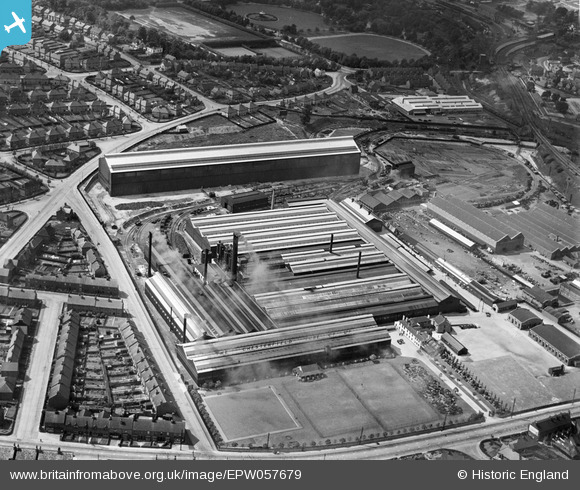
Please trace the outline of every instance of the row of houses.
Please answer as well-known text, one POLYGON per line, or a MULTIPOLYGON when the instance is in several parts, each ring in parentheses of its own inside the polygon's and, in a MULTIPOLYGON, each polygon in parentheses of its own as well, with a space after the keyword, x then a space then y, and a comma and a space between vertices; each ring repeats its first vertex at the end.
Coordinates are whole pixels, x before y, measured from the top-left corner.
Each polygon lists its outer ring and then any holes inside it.
MULTIPOLYGON (((4 63, 0 63, 0 88, 10 87, 14 88, 18 88, 24 91, 28 91, 38 89, 48 91, 60 87, 67 87, 70 81, 69 78, 63 75, 58 75, 54 77, 48 77, 32 60, 24 59, 22 66, 9 61, 4 63)), ((68 98, 75 97, 75 93, 67 93, 68 98)))
POLYGON ((82 41, 76 40, 72 43, 67 44, 55 38, 51 37, 35 36, 32 40, 30 44, 23 48, 17 49, 26 54, 30 54, 36 58, 56 66, 61 69, 68 71, 93 71, 101 69, 109 69, 112 62, 117 62, 121 60, 121 56, 119 52, 110 47, 105 50, 98 51, 98 48, 79 45, 82 41))
POLYGON ((124 118, 123 121, 116 118, 112 118, 102 122, 95 120, 84 123, 74 123, 66 127, 62 125, 56 125, 47 129, 42 127, 29 129, 26 131, 16 131, 8 135, 5 140, 4 145, 12 150, 28 147, 41 146, 47 144, 53 144, 73 140, 71 141, 87 138, 96 138, 119 134, 128 130, 132 125, 132 120, 124 118))
POLYGON ((118 297, 119 293, 118 283, 112 279, 98 278, 83 276, 44 275, 32 273, 25 276, 25 284, 27 288, 38 290, 44 290, 68 293, 73 293, 103 296, 118 297))
POLYGON ((157 74, 150 80, 137 76, 131 72, 113 72, 106 74, 99 73, 95 77, 94 82, 96 86, 110 93, 115 97, 129 105, 142 114, 151 114, 156 120, 165 120, 183 115, 183 105, 195 105, 200 101, 184 92, 180 96, 176 95, 173 99, 179 99, 180 103, 169 103, 165 96, 164 90, 172 90, 175 83, 157 74))
POLYGON ((5 355, 0 361, 0 402, 5 402, 13 400, 20 369, 24 347, 24 343, 34 320, 32 310, 25 308, 19 308, 12 311, 7 318, 2 318, 2 325, 0 328, 0 345, 4 346, 5 355))
POLYGON ((0 302, 4 304, 10 305, 36 307, 40 305, 40 301, 37 296, 37 292, 34 290, 27 290, 23 288, 16 288, 5 285, 0 285, 0 302))
POLYGON ((41 181, 22 176, 23 175, 15 175, 14 177, 0 182, 0 203, 6 203, 24 199, 38 194, 44 189, 41 181))
POLYGON ((148 359, 147 353, 143 348, 145 341, 143 337, 129 320, 125 324, 119 327, 119 331, 130 356, 134 367, 137 371, 141 383, 151 402, 156 415, 160 416, 177 413, 177 409, 175 403, 166 396, 168 391, 163 381, 159 376, 155 374, 155 368, 148 359))
POLYGON ((107 275, 107 271, 103 262, 94 245, 84 231, 78 228, 73 228, 71 231, 71 238, 77 247, 79 252, 84 256, 94 277, 99 278, 105 277, 107 275))
POLYGON ((48 410, 44 411, 43 425, 44 431, 62 434, 63 439, 72 436, 106 438, 130 442, 135 441, 149 442, 159 444, 177 444, 186 442, 186 436, 185 421, 179 420, 138 416, 116 416, 105 410, 94 415, 88 414, 83 411, 78 413, 61 411, 48 410))
POLYGON ((113 34, 106 31, 98 27, 73 17, 58 13, 42 5, 35 5, 33 8, 33 23, 41 27, 46 32, 54 31, 57 26, 70 29, 80 33, 96 41, 109 42, 114 42, 116 38, 113 34))
POLYGON ((53 361, 52 374, 48 389, 47 398, 47 407, 59 410, 66 408, 69 404, 74 372, 74 367, 80 328, 80 315, 76 312, 70 310, 66 310, 61 317, 61 324, 57 340, 53 361))
POLYGON ((74 87, 67 90, 59 87, 47 91, 37 89, 25 92, 17 88, 11 88, 7 90, 0 90, 0 105, 4 106, 7 113, 17 115, 26 114, 32 110, 24 106, 28 106, 32 104, 41 103, 46 105, 46 111, 40 111, 56 114, 68 113, 75 114, 80 114, 88 112, 93 112, 102 113, 107 111, 107 105, 101 99, 87 100, 84 89, 74 87), (82 98, 85 100, 78 100, 82 98))

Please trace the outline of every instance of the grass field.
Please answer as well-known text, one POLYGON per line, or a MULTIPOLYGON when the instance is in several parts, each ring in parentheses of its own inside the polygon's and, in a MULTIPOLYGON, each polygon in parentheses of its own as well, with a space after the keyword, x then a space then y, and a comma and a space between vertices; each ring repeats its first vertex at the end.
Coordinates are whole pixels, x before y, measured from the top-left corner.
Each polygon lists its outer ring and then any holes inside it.
POLYGON ((251 3, 239 3, 227 7, 241 15, 246 15, 250 13, 255 13, 264 12, 276 16, 279 20, 273 21, 250 20, 252 23, 263 26, 267 28, 280 29, 284 26, 295 24, 300 31, 313 32, 323 32, 328 30, 329 26, 325 23, 324 19, 320 14, 277 6, 251 3))
POLYGON ((484 385, 511 407, 512 400, 516 399, 515 411, 526 410, 539 406, 556 403, 562 400, 554 396, 551 391, 511 356, 505 356, 477 362, 470 366, 484 385))
POLYGON ((438 413, 410 387, 406 379, 390 364, 385 363, 378 366, 378 373, 374 370, 348 370, 339 372, 340 377, 359 398, 364 401, 365 408, 376 417, 384 431, 437 422, 442 416, 438 413), (410 411, 408 407, 414 407, 410 411))
POLYGON ((118 13, 127 18, 133 16, 136 23, 148 28, 152 27, 180 37, 189 41, 199 41, 215 39, 226 40, 237 40, 244 41, 258 39, 253 34, 185 9, 177 7, 169 7, 165 8, 157 8, 126 10, 118 13))
MULTIPOLYGON (((403 364, 411 362, 411 358, 402 357, 383 361, 377 364, 354 365, 326 370, 326 378, 310 383, 302 383, 293 377, 272 378, 267 380, 237 386, 235 393, 223 388, 220 396, 206 396, 205 401, 214 419, 227 440, 236 440, 242 443, 263 444, 270 432, 270 444, 321 444, 328 440, 335 442, 342 438, 352 441, 361 435, 361 429, 366 437, 372 434, 376 436, 388 432, 395 433, 441 423, 445 416, 434 409, 415 389, 403 373, 403 364), (288 411, 297 420, 297 424, 287 415, 288 411)), ((463 420, 474 412, 463 400, 458 399, 458 404, 464 409, 459 418, 463 420)))
POLYGON ((428 51, 418 46, 405 41, 389 37, 371 34, 345 34, 310 38, 311 41, 321 46, 331 48, 333 51, 340 52, 350 55, 355 54, 360 57, 365 56, 371 59, 376 58, 380 60, 390 61, 406 59, 417 59, 429 54, 428 51))
POLYGON ((224 440, 229 441, 252 437, 256 437, 268 434, 295 429, 299 426, 294 420, 292 415, 270 386, 254 389, 206 397, 205 402, 214 419, 224 435, 224 440))
POLYGON ((361 427, 378 429, 378 425, 373 417, 346 384, 342 383, 340 377, 329 376, 329 378, 313 383, 297 383, 295 379, 291 379, 284 383, 285 390, 291 397, 294 403, 300 407, 301 412, 313 426, 320 437, 325 438, 339 436, 349 432, 360 431, 361 427))
POLYGON ((567 367, 565 376, 559 377, 550 377, 547 368, 561 364, 557 359, 530 338, 526 332, 517 329, 505 320, 497 320, 492 327, 484 326, 478 329, 454 330, 459 341, 469 349, 469 356, 464 360, 466 364, 487 387, 509 405, 516 397, 516 411, 527 410, 544 405, 566 401, 572 398, 574 391, 580 384, 580 368, 567 367))

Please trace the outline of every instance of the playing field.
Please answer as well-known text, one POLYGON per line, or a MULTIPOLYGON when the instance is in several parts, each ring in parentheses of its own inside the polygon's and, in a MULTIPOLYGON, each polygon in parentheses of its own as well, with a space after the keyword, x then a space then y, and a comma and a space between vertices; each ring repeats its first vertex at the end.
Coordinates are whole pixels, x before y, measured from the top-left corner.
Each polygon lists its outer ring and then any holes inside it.
POLYGON ((208 409, 217 425, 220 429, 226 441, 231 441, 251 437, 256 437, 268 434, 299 428, 288 408, 269 386, 260 388, 252 389, 206 397, 205 402, 208 409))
POLYGON ((283 26, 295 24, 299 31, 313 32, 324 31, 328 30, 328 25, 326 24, 322 15, 311 12, 271 5, 248 3, 240 3, 227 7, 241 15, 263 12, 270 15, 275 16, 278 20, 263 20, 251 19, 251 23, 273 29, 281 29, 283 26))
POLYGON ((364 406, 379 422, 384 432, 405 427, 434 423, 441 419, 442 415, 437 413, 416 391, 412 389, 406 379, 390 364, 382 364, 377 366, 378 370, 348 370, 339 372, 340 377, 356 395, 359 399, 364 400, 364 406), (413 407, 411 410, 404 407, 413 407))
POLYGON ((199 41, 215 39, 226 40, 237 40, 241 41, 257 39, 253 34, 202 15, 179 7, 157 8, 152 8, 120 11, 119 14, 127 18, 133 16, 135 22, 148 28, 154 28, 180 37, 189 41, 199 41))
MULTIPOLYGON (((403 371, 404 364, 413 361, 408 356, 383 361, 377 364, 352 365, 325 371, 326 377, 313 382, 300 382, 297 378, 289 376, 250 383, 238 386, 242 391, 224 392, 218 396, 207 396, 205 400, 212 417, 227 440, 243 443, 264 444, 268 433, 270 444, 322 444, 329 440, 335 442, 343 438, 348 441, 355 440, 363 431, 364 436, 403 433, 408 429, 418 430, 425 426, 436 427, 445 417, 420 395, 403 371)), ((464 410, 460 416, 447 417, 448 422, 455 422, 466 419, 473 411, 460 397, 456 403, 464 410)))
POLYGON ((429 54, 429 51, 414 44, 394 38, 371 34, 345 34, 310 38, 311 41, 324 47, 327 47, 337 52, 341 52, 350 55, 355 54, 360 57, 365 56, 371 59, 376 58, 380 60, 392 61, 406 59, 417 59, 429 54))
POLYGON ((511 356, 505 356, 484 361, 479 361, 469 365, 479 379, 490 391, 498 396, 511 407, 514 399, 516 400, 515 411, 528 410, 532 408, 562 401, 553 395, 552 391, 530 373, 511 356))
POLYGON ((284 383, 284 388, 295 404, 299 406, 302 414, 309 421, 320 436, 324 438, 337 436, 354 431, 359 430, 363 427, 370 429, 379 429, 378 425, 372 416, 348 386, 341 382, 341 377, 331 377, 312 383, 301 383, 294 379, 290 379, 284 383))

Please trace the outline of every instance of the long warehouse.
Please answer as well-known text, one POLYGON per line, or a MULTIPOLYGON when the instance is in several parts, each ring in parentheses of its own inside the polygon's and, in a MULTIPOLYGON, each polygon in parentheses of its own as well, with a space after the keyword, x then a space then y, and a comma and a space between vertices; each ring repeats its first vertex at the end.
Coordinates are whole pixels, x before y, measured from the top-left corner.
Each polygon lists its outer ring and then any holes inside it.
POLYGON ((174 191, 226 185, 238 185, 253 182, 265 182, 340 176, 357 175, 360 167, 360 151, 352 136, 342 137, 266 142, 220 146, 198 147, 113 154, 104 155, 99 162, 99 180, 112 196, 119 196, 174 191))
POLYGON ((433 198, 427 205, 427 210, 445 224, 458 229, 463 234, 475 242, 490 248, 495 253, 502 253, 520 250, 524 247, 524 235, 520 233, 486 213, 466 202, 452 197, 438 197, 433 198))

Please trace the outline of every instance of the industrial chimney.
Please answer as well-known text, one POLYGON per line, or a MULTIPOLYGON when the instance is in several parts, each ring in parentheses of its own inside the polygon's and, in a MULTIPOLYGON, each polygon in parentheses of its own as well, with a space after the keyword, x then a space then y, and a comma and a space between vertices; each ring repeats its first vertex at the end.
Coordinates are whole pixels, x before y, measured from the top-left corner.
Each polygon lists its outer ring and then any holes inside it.
POLYGON ((231 262, 231 270, 232 280, 237 280, 238 260, 238 255, 240 232, 234 232, 233 235, 232 253, 231 262))
POLYGON ((148 255, 148 277, 152 277, 151 276, 152 265, 151 267, 152 260, 152 232, 149 232, 149 236, 148 255))
POLYGON ((211 249, 205 249, 202 256, 204 265, 203 270, 203 285, 207 284, 207 280, 208 266, 211 261, 211 249))

